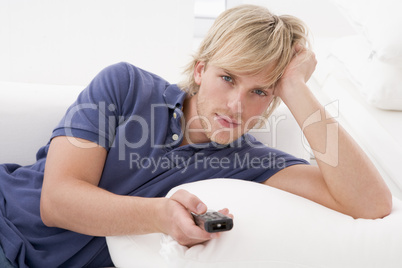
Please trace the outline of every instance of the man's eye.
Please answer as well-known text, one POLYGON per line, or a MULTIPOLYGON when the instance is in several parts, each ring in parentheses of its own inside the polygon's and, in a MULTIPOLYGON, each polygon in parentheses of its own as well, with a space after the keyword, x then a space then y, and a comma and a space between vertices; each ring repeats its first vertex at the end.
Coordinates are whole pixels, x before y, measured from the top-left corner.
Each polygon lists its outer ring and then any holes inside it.
POLYGON ((258 89, 257 89, 253 91, 255 92, 253 93, 255 93, 260 96, 267 96, 267 93, 262 90, 258 89))
POLYGON ((222 76, 222 79, 227 82, 232 83, 233 81, 233 79, 229 76, 222 76))

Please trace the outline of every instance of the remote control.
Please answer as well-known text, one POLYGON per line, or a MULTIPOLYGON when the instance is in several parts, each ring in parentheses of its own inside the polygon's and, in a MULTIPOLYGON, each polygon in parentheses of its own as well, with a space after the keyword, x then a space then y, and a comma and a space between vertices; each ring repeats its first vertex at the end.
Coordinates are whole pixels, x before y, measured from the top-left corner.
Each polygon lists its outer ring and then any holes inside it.
POLYGON ((207 211, 206 213, 198 215, 193 213, 192 213, 195 223, 206 231, 210 233, 218 232, 227 231, 231 230, 233 227, 233 219, 219 212, 215 211, 207 211))

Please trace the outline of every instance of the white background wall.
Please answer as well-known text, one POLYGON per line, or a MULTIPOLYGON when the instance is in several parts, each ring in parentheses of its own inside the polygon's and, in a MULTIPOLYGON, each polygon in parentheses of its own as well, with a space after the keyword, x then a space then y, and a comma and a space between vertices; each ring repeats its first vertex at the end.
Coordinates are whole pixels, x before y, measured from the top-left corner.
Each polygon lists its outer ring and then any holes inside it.
POLYGON ((127 61, 158 74, 175 83, 179 79, 181 67, 186 63, 192 48, 193 26, 193 1, 184 0, 48 0, 0 0, 0 80, 6 81, 76 85, 86 85, 96 73, 108 65, 121 61, 127 61))
POLYGON ((0 80, 4 81, 38 83, 76 85, 86 85, 96 73, 106 66, 121 61, 127 61, 158 74, 173 83, 178 82, 182 68, 188 60, 191 53, 212 22, 214 17, 227 7, 248 3, 266 6, 277 14, 290 14, 298 16, 305 21, 311 29, 314 37, 336 37, 354 32, 330 0, 157 0, 0 0, 0 80))

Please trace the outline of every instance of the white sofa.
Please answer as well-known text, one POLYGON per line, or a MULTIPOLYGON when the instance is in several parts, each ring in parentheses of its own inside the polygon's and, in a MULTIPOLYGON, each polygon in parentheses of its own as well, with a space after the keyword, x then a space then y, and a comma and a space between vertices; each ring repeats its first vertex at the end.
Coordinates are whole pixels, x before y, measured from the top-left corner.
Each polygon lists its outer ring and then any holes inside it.
MULTIPOLYGON (((117 267, 306 267, 402 267, 402 233, 400 229, 402 225, 402 202, 395 198, 392 214, 383 219, 373 220, 356 220, 323 207, 306 199, 263 185, 235 180, 223 179, 199 182, 178 187, 186 189, 197 195, 212 209, 229 208, 235 216, 233 230, 222 235, 219 239, 191 248, 182 247, 170 238, 160 234, 137 236, 107 237, 107 240, 113 261, 117 267)), ((66 109, 84 87, 80 86, 62 86, 0 82, 0 163, 11 162, 27 165, 33 163, 36 151, 48 142, 52 129, 58 122, 66 109)), ((275 120, 270 122, 269 127, 257 134, 265 138, 264 142, 283 149, 303 158, 309 158, 296 123, 285 106, 281 106, 274 116, 275 120)), ((178 189, 173 189, 170 194, 178 189)))
POLYGON ((21 165, 25 165, 32 164, 35 160, 36 153, 40 147, 46 145, 49 139, 53 129, 61 119, 69 105, 75 100, 79 93, 84 87, 82 86, 66 86, 4 82, 0 82, 0 124, 1 128, 0 135, 0 144, 1 148, 0 157, 0 163, 17 163, 21 165))

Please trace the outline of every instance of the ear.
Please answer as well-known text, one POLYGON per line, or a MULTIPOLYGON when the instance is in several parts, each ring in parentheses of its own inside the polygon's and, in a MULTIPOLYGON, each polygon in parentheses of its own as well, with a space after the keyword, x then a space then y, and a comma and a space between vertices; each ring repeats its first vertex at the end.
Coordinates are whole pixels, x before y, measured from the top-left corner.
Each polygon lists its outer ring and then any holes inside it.
POLYGON ((202 77, 204 71, 205 63, 205 62, 200 61, 196 63, 194 70, 194 79, 197 85, 201 85, 202 77))

